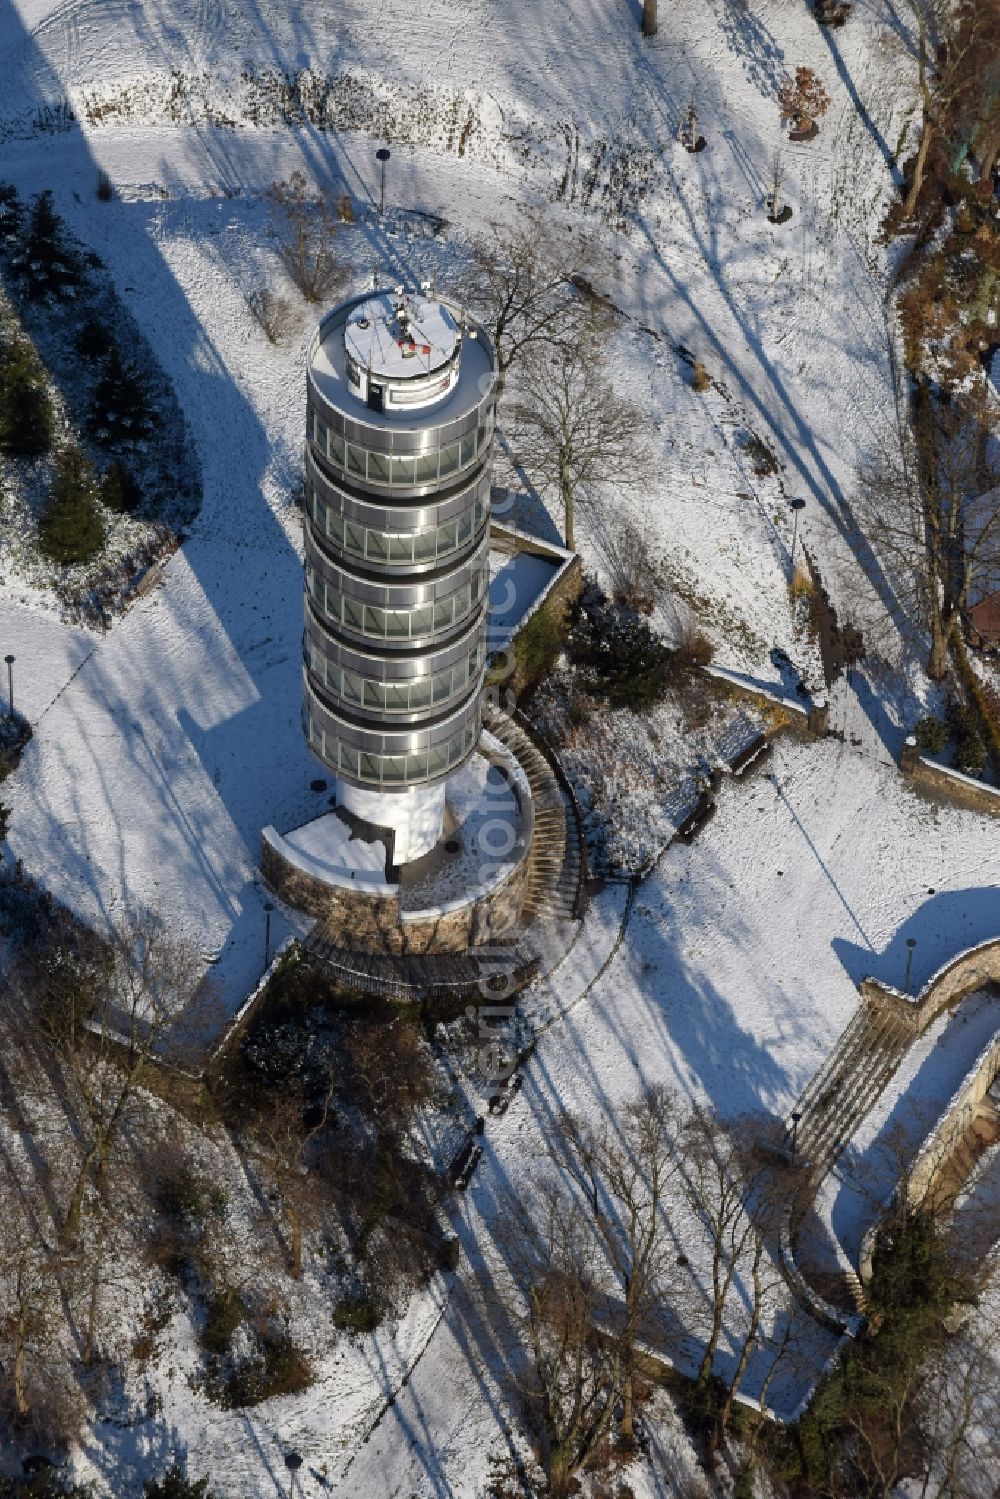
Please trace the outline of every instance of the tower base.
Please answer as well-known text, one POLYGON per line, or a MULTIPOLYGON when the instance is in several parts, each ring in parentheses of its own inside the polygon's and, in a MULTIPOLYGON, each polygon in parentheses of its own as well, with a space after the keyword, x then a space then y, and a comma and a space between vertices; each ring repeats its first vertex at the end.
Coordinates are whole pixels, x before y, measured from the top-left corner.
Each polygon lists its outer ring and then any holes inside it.
POLYGON ((392 865, 398 867, 411 862, 430 852, 440 840, 443 832, 446 798, 446 782, 390 793, 367 790, 337 781, 337 804, 353 816, 390 832, 392 840, 389 858, 392 865))

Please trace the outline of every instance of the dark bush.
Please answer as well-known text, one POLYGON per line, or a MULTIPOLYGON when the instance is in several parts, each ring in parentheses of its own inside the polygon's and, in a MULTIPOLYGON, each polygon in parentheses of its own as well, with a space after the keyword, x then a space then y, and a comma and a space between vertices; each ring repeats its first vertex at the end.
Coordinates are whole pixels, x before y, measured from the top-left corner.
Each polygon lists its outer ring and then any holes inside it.
POLYGON ((43 1466, 41 1458, 27 1458, 28 1463, 38 1463, 38 1469, 18 1479, 7 1476, 0 1477, 0 1499, 95 1499, 94 1489, 88 1484, 78 1484, 56 1466, 43 1466))
POLYGON ((115 459, 104 474, 101 483, 101 501, 107 508, 116 513, 131 513, 137 509, 142 499, 142 490, 134 475, 119 460, 115 459))
POLYGON ((601 595, 592 593, 583 606, 569 637, 567 648, 571 658, 579 669, 585 690, 595 696, 604 698, 614 707, 626 707, 636 710, 647 708, 662 698, 676 667, 674 654, 655 634, 647 623, 629 610, 611 604, 601 595))
POLYGON ((99 201, 106 202, 111 201, 114 196, 114 190, 111 178, 105 169, 101 169, 98 173, 96 188, 96 195, 99 201))
POLYGON ((283 1329, 269 1328, 260 1335, 261 1358, 248 1361, 224 1373, 213 1386, 213 1394, 226 1408, 245 1408, 277 1396, 299 1393, 312 1383, 313 1373, 308 1361, 283 1329))
POLYGON ((161 1478, 149 1480, 145 1483, 143 1490, 144 1499, 215 1499, 214 1492, 208 1488, 209 1481, 207 1477, 197 1480, 189 1479, 183 1467, 175 1462, 166 1471, 161 1478))
MULTIPOLYGON (((203 1224, 212 1213, 219 1211, 220 1194, 219 1189, 209 1189, 190 1164, 184 1162, 162 1173, 157 1187, 156 1198, 161 1211, 169 1218, 177 1222, 198 1225, 203 1224)), ((224 1193, 221 1201, 224 1207, 224 1193)))
POLYGON ((461 1255, 460 1240, 454 1236, 449 1236, 442 1240, 438 1260, 440 1270, 451 1272, 458 1270, 461 1255))
POLYGON ((384 1317, 384 1308, 375 1294, 367 1289, 354 1295, 342 1297, 335 1305, 332 1318, 334 1326, 338 1329, 355 1333, 370 1333, 377 1329, 384 1317))
POLYGON ((750 433, 745 441, 744 448, 753 465, 755 473, 759 476, 768 476, 777 472, 779 467, 777 457, 770 445, 756 434, 750 433))
POLYGON ((55 476, 39 522, 39 539, 42 552, 54 562, 65 565, 87 560, 100 550, 105 538, 105 528, 97 502, 93 470, 86 456, 78 447, 64 449, 57 458, 55 476))
POLYGON ((985 767, 987 756, 987 747, 981 731, 978 715, 972 707, 956 701, 949 710, 949 725, 954 747, 954 763, 957 769, 964 773, 975 776, 981 775, 985 767))
POLYGON ((683 670, 691 670, 708 666, 712 661, 714 654, 714 644, 693 622, 685 621, 678 634, 674 654, 676 665, 683 670))
POLYGON ((220 1356, 228 1353, 236 1330, 243 1323, 246 1314, 244 1304, 236 1291, 228 1288, 212 1295, 207 1303, 205 1319, 200 1335, 201 1346, 209 1353, 220 1356))
POLYGON ((113 338, 105 323, 93 315, 88 315, 82 322, 74 340, 74 347, 79 356, 89 362, 95 362, 107 357, 112 346, 113 338))
POLYGON ((30 341, 25 338, 19 338, 0 352, 0 448, 11 454, 31 456, 47 452, 51 445, 53 424, 52 405, 41 365, 30 341))
POLYGON ((940 754, 947 745, 949 738, 949 729, 945 722, 933 715, 925 715, 915 724, 914 735, 920 749, 932 754, 940 754))

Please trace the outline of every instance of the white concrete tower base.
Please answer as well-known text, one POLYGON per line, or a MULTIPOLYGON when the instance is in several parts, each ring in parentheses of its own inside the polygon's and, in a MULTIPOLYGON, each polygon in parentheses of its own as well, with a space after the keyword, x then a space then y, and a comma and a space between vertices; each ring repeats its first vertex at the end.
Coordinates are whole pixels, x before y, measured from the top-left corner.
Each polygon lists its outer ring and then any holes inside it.
POLYGON ((354 816, 378 826, 391 828, 394 833, 393 863, 397 866, 405 864, 431 851, 442 835, 445 809, 445 781, 428 786, 415 786, 399 792, 371 791, 338 781, 338 804, 354 816))

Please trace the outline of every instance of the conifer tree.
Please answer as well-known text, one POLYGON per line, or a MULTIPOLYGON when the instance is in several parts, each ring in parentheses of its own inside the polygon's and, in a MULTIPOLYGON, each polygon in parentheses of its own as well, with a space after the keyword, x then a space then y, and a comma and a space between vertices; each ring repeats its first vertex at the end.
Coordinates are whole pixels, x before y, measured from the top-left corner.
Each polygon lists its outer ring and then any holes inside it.
POLYGON ((102 374, 95 389, 89 420, 91 430, 99 441, 110 444, 140 440, 149 434, 152 426, 152 414, 149 393, 143 376, 125 357, 117 344, 112 344, 102 374))
POLYGON ((104 524, 97 501, 93 468, 81 448, 72 446, 60 453, 56 461, 56 472, 39 524, 40 549, 53 561, 62 565, 88 560, 103 545, 105 534, 104 524))
POLYGON ((101 483, 101 500, 105 507, 116 513, 130 513, 136 509, 142 498, 142 491, 133 473, 118 460, 114 459, 104 474, 101 483))
POLYGON ((0 449, 11 454, 32 456, 48 451, 52 439, 52 403, 44 382, 43 371, 30 341, 22 337, 15 340, 0 352, 0 449))
POLYGON ((20 233, 23 220, 23 208, 16 189, 12 184, 4 182, 0 184, 0 245, 15 242, 20 233))
POLYGON ((25 282, 27 294, 32 300, 40 300, 51 295, 60 296, 72 291, 81 281, 78 257, 65 245, 61 220, 54 209, 51 191, 47 190, 33 198, 23 240, 12 262, 14 273, 25 282))

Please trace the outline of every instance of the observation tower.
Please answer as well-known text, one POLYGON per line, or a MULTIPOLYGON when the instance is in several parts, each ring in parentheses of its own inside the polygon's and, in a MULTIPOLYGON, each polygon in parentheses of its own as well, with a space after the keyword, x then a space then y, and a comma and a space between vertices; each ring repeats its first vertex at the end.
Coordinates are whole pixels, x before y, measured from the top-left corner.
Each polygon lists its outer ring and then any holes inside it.
POLYGON ((481 326, 424 287, 421 291, 381 290, 344 301, 324 318, 310 348, 307 378, 308 422, 306 456, 304 727, 312 751, 336 778, 338 808, 385 836, 392 866, 402 866, 431 851, 443 834, 447 782, 474 753, 482 728, 482 690, 486 653, 490 492, 497 368, 494 346, 481 326))

